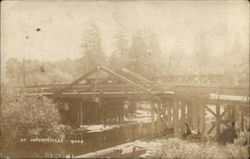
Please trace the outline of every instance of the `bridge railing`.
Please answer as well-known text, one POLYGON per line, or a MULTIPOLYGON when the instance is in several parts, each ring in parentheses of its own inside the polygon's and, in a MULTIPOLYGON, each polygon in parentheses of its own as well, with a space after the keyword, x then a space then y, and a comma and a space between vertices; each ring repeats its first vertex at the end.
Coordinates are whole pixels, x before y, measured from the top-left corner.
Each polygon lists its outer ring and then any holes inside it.
POLYGON ((239 84, 236 77, 232 76, 225 75, 219 74, 210 74, 206 75, 168 75, 160 77, 157 78, 161 81, 163 82, 161 83, 166 83, 183 84, 231 84, 235 85, 239 84))

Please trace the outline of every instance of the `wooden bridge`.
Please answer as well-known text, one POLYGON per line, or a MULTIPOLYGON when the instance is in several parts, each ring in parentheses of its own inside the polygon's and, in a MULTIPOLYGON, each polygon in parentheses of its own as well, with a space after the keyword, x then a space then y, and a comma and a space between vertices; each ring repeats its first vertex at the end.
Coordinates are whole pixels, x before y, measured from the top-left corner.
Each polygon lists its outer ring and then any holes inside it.
MULTIPOLYGON (((247 125, 245 118, 249 116, 250 111, 249 102, 249 86, 238 86, 226 85, 223 81, 222 76, 209 75, 197 76, 174 76, 166 78, 160 83, 153 82, 135 73, 124 68, 114 71, 102 66, 98 66, 78 79, 69 84, 52 85, 30 86, 26 87, 29 95, 44 95, 62 103, 62 107, 65 114, 65 118, 69 119, 74 123, 76 127, 93 122, 101 123, 111 121, 109 120, 105 121, 107 111, 116 111, 119 117, 122 113, 122 109, 118 109, 128 102, 133 104, 139 101, 146 101, 151 103, 151 134, 160 133, 167 129, 173 129, 176 136, 185 133, 185 124, 188 123, 192 129, 196 129, 200 135, 202 140, 205 140, 206 136, 215 133, 218 137, 223 127, 228 128, 236 125, 240 130, 245 130, 249 123, 247 125), (91 116, 95 116, 93 120, 86 122, 91 116), (89 110, 94 108, 97 112, 89 110)), ((123 117, 116 120, 120 123, 123 117)))

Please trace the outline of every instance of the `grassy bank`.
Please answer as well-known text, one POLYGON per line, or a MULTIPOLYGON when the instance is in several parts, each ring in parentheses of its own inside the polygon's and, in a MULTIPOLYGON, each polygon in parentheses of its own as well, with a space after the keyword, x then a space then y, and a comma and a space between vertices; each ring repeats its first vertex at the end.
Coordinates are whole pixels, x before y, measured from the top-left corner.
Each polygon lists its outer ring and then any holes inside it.
POLYGON ((239 145, 235 144, 231 144, 221 145, 214 142, 208 142, 204 143, 187 141, 186 140, 182 140, 178 138, 168 138, 170 139, 158 140, 143 144, 148 146, 146 146, 147 151, 147 155, 144 157, 167 159, 246 159, 248 158, 247 149, 246 147, 239 145))

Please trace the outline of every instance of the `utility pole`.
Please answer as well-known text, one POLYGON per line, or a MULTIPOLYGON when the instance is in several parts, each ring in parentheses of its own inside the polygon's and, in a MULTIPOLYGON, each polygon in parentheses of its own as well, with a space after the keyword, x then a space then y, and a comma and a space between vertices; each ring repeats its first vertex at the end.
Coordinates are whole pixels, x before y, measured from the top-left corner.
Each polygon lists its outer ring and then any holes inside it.
POLYGON ((23 79, 23 86, 25 89, 26 85, 26 76, 25 63, 25 58, 23 58, 23 65, 22 69, 23 79))

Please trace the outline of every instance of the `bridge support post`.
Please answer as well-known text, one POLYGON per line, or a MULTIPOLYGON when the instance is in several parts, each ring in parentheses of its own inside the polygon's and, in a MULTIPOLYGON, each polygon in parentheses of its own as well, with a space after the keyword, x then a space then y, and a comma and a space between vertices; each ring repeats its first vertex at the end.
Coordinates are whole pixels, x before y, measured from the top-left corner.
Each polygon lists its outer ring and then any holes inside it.
POLYGON ((231 110, 232 108, 232 120, 235 121, 236 121, 236 112, 235 105, 232 105, 231 110))
POLYGON ((169 100, 167 104, 167 118, 166 116, 167 120, 167 128, 173 128, 172 117, 172 112, 173 104, 172 100, 169 100))
POLYGON ((162 120, 163 119, 162 127, 162 131, 165 131, 167 128, 167 120, 168 122, 166 113, 167 109, 167 104, 165 98, 162 103, 162 112, 161 113, 163 116, 162 120))
POLYGON ((201 141, 204 141, 205 139, 205 138, 206 133, 205 135, 206 130, 205 132, 206 128, 206 124, 205 120, 206 112, 205 113, 206 109, 206 106, 204 102, 200 101, 199 100, 199 104, 200 110, 199 108, 200 112, 199 114, 200 116, 200 129, 201 141))
POLYGON ((244 111, 241 111, 240 114, 240 127, 241 131, 244 131, 244 124, 245 126, 244 121, 244 111))
POLYGON ((190 102, 187 102, 187 120, 188 124, 192 127, 190 128, 193 128, 193 115, 194 117, 193 111, 193 107, 190 102))
POLYGON ((178 131, 179 121, 178 123, 179 119, 179 104, 177 99, 175 99, 173 103, 173 124, 174 132, 174 136, 177 137, 179 132, 178 131))
POLYGON ((220 132, 220 119, 221 121, 220 116, 220 106, 218 103, 216 106, 216 138, 218 139, 220 132))
POLYGON ((155 113, 154 106, 154 102, 151 102, 151 121, 152 125, 151 127, 151 131, 152 137, 154 135, 155 131, 155 113))
POLYGON ((180 127, 181 131, 181 134, 184 134, 185 133, 185 129, 186 115, 186 108, 185 110, 186 106, 186 102, 185 101, 181 101, 180 107, 181 113, 180 125, 181 129, 180 127))
POLYGON ((157 102, 156 104, 157 114, 157 136, 159 136, 161 132, 161 124, 162 126, 161 117, 160 109, 161 105, 161 102, 157 102))
POLYGON ((81 100, 80 103, 80 125, 83 125, 83 113, 84 107, 83 100, 81 100))
POLYGON ((195 121, 196 119, 195 123, 196 121, 197 132, 200 133, 200 114, 199 116, 200 112, 199 102, 197 99, 196 102, 194 106, 195 106, 196 110, 195 121))
POLYGON ((189 109, 191 110, 187 113, 189 113, 189 120, 193 121, 191 122, 194 130, 195 128, 199 134, 200 132, 199 124, 200 125, 199 105, 197 98, 198 97, 194 98, 196 97, 191 97, 189 109))

